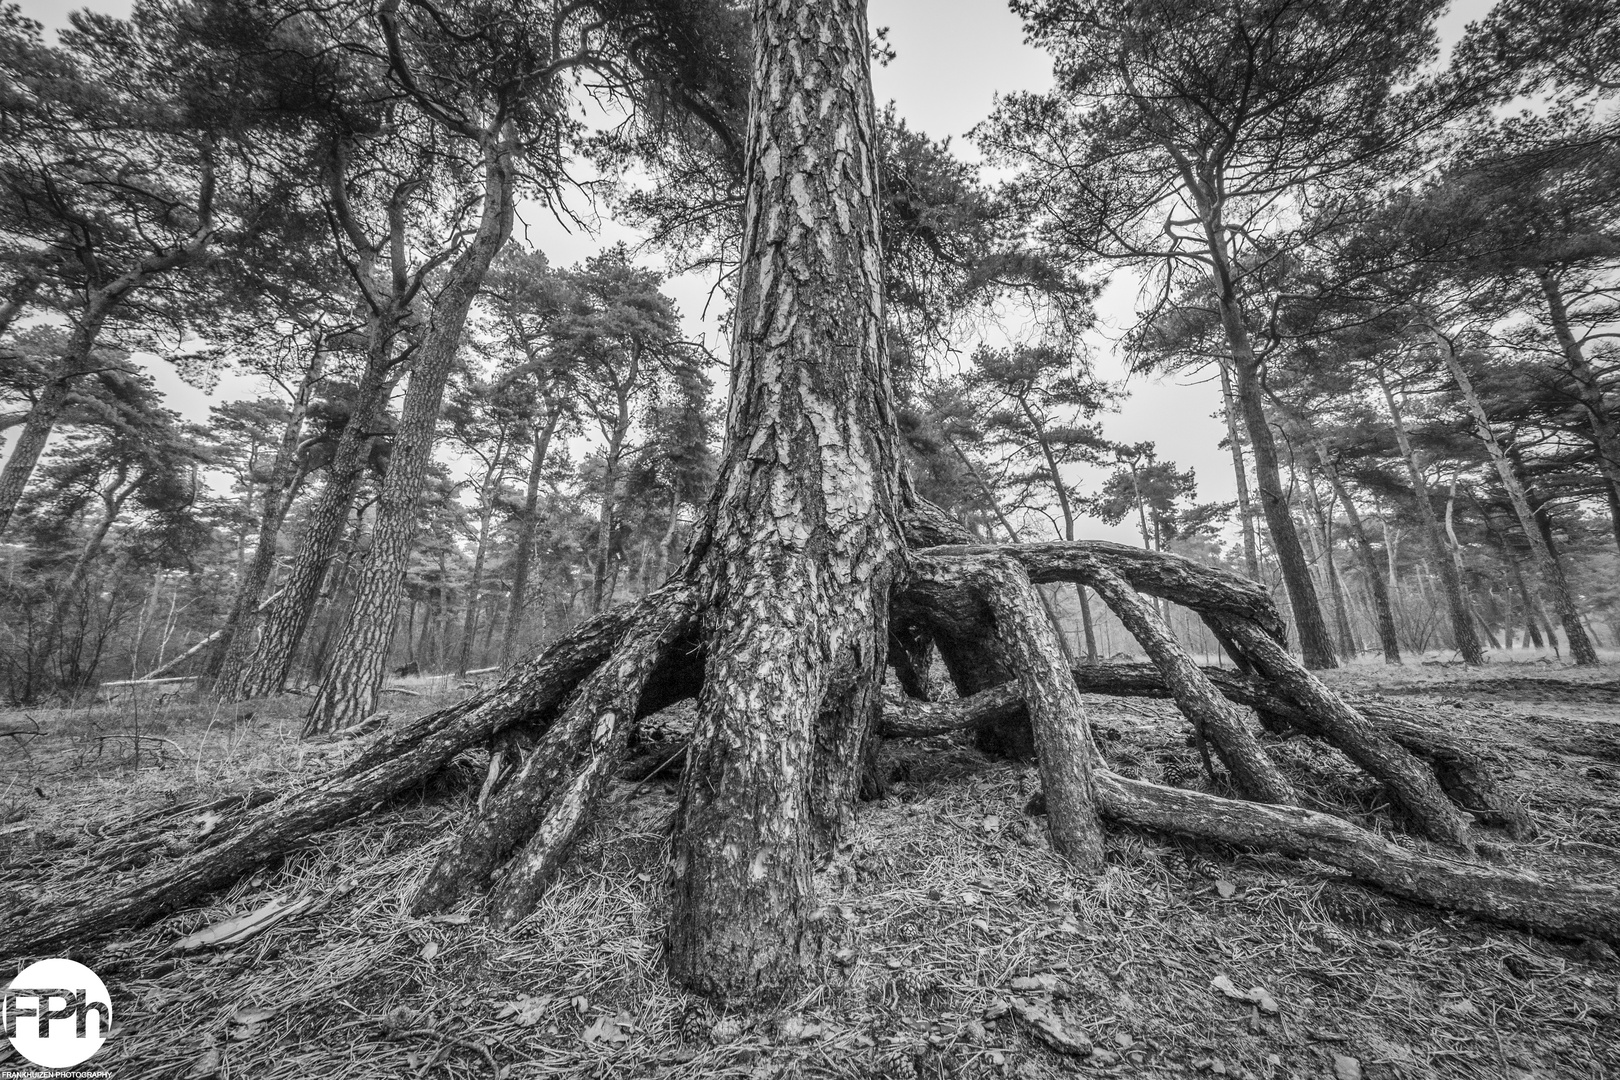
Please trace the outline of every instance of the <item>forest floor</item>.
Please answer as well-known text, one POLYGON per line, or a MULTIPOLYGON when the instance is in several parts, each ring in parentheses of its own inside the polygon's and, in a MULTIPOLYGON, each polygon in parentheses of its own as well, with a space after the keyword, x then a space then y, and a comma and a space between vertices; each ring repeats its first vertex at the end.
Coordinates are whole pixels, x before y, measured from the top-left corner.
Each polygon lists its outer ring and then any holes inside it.
MULTIPOLYGON (((1080 880, 1047 848, 1041 822, 1023 811, 1038 782, 1033 767, 992 761, 945 738, 886 747, 887 797, 861 806, 853 833, 821 877, 828 940, 819 976, 801 996, 729 1016, 671 987, 660 964, 665 838, 675 798, 671 781, 625 782, 532 918, 504 934, 465 914, 415 920, 401 902, 437 844, 468 810, 478 784, 445 784, 384 808, 193 910, 77 951, 111 989, 114 1036, 86 1066, 133 1078, 592 1077, 1109 1077, 1620 1078, 1620 962, 1605 947, 1553 941, 1388 899, 1323 868, 1122 832, 1110 837, 1106 873, 1080 880), (176 952, 181 937, 278 899, 307 898, 312 907, 233 947, 176 952), (1097 1047, 1089 1058, 1062 1057, 1037 1040, 1008 1004, 1017 996, 1097 1047), (1211 984, 1220 976, 1275 999, 1275 1015, 1227 996, 1211 984)), ((47 734, 0 737, 0 911, 114 889, 143 862, 186 850, 211 821, 184 808, 226 796, 303 787, 355 751, 350 743, 301 743, 297 696, 217 710, 174 692, 82 708, 0 713, 0 731, 38 727, 47 734)), ((1620 664, 1594 671, 1498 661, 1481 673, 1437 666, 1357 666, 1330 677, 1347 690, 1393 694, 1499 749, 1504 775, 1540 827, 1534 840, 1496 839, 1491 858, 1550 874, 1620 882, 1620 664)), ((1114 768, 1143 777, 1206 785, 1178 715, 1166 702, 1089 698, 1093 725, 1114 768)), ((1388 831, 1376 789, 1333 753, 1300 738, 1278 748, 1286 769, 1327 808, 1388 831)), ((467 694, 454 680, 418 679, 384 700, 401 717, 467 694)), ((5 1044, 0 1070, 25 1064, 5 1044)))

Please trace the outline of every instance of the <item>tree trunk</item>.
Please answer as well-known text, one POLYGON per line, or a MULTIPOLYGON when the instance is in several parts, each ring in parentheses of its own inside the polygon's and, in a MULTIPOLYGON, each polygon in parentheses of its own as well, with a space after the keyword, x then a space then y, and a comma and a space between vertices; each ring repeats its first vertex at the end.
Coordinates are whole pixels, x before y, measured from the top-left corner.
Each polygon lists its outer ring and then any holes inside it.
POLYGON ((1255 355, 1234 282, 1224 225, 1218 221, 1218 210, 1209 200, 1201 198, 1206 238, 1210 245, 1212 279, 1236 377, 1236 396, 1241 407, 1255 463, 1262 509, 1293 613, 1304 662, 1309 669, 1326 669, 1338 666, 1336 656, 1282 484, 1276 444, 1264 407, 1259 358, 1255 355))
POLYGON ((1385 399, 1398 444, 1411 482, 1420 519, 1428 535, 1432 552, 1440 568, 1441 583, 1445 594, 1454 644, 1466 665, 1478 666, 1484 663, 1484 655, 1477 638, 1459 574, 1435 513, 1428 484, 1419 466, 1406 429, 1400 407, 1380 366, 1376 375, 1385 399))
POLYGON ((484 572, 494 507, 495 496, 501 477, 501 470, 497 466, 505 452, 504 437, 497 444, 479 492, 479 526, 475 544, 474 562, 467 590, 466 605, 456 671, 457 676, 464 676, 468 668, 478 626, 484 572))
POLYGON ((304 421, 315 387, 324 374, 324 357, 318 349, 293 395, 290 412, 272 463, 270 476, 261 495, 258 533, 253 555, 239 579, 231 609, 202 671, 205 678, 221 677, 231 683, 240 678, 241 666, 249 654, 251 634, 261 608, 260 599, 274 569, 280 531, 305 475, 298 462, 298 447, 304 421))
POLYGON ((442 396, 457 355, 468 311, 491 262, 512 231, 515 168, 505 133, 486 135, 483 140, 484 172, 483 215, 475 237, 457 258, 432 304, 405 395, 370 547, 364 560, 340 638, 304 726, 306 734, 327 732, 356 723, 374 711, 388 657, 391 631, 403 589, 404 574, 417 533, 417 510, 432 452, 442 396))
POLYGON ((1351 536, 1372 600, 1379 638, 1387 664, 1398 664, 1402 662, 1390 598, 1375 552, 1363 526, 1359 512, 1337 471, 1330 463, 1324 446, 1317 444, 1317 451, 1325 473, 1344 512, 1351 536))
POLYGON ((518 540, 513 560, 511 595, 501 652, 501 664, 511 663, 528 598, 529 576, 539 523, 538 506, 539 487, 550 442, 561 419, 561 408, 548 400, 548 409, 544 423, 535 438, 523 509, 518 525, 518 540))
POLYGON ((673 977, 691 988, 728 999, 779 991, 797 981, 813 957, 811 845, 836 830, 827 796, 851 794, 882 681, 889 599, 901 553, 894 421, 884 342, 876 135, 864 0, 831 0, 811 6, 755 0, 745 203, 727 443, 715 495, 690 559, 706 602, 704 683, 678 810, 667 956, 673 977))
POLYGON ((1254 512, 1239 435, 1238 414, 1228 360, 1224 357, 1217 357, 1222 389, 1223 407, 1232 459, 1238 499, 1245 565, 1250 578, 1257 581, 1261 580, 1255 535, 1254 512))
POLYGON ((608 587, 613 531, 615 525, 619 466, 624 442, 630 423, 629 396, 638 374, 640 348, 632 346, 631 367, 621 383, 616 386, 616 412, 610 429, 607 433, 607 444, 604 454, 601 502, 599 514, 598 539, 594 568, 592 612, 599 612, 612 603, 612 590, 608 587))
POLYGON ((385 409, 389 384, 387 374, 395 341, 394 320, 381 313, 371 319, 366 364, 351 409, 327 469, 327 479, 319 500, 303 532, 279 602, 266 613, 257 644, 235 673, 223 668, 216 679, 215 692, 226 703, 277 693, 282 688, 315 610, 328 569, 338 549, 363 475, 367 453, 385 409))
MULTIPOLYGON (((1574 383, 1596 447, 1599 469, 1609 484, 1611 492, 1620 487, 1620 431, 1606 405, 1601 384, 1586 357, 1581 343, 1573 333, 1567 307, 1560 285, 1551 270, 1543 269, 1536 274, 1548 304, 1550 320, 1570 377, 1574 383)), ((1620 513, 1611 512, 1611 528, 1620 546, 1620 513)))
POLYGON ((127 498, 139 484, 140 478, 131 479, 121 472, 109 490, 99 493, 103 504, 103 513, 87 537, 67 577, 58 588, 56 601, 53 605, 43 638, 46 649, 55 649, 74 597, 83 586, 88 577, 90 568, 98 556, 108 533, 118 517, 127 498))
POLYGON ((1443 358, 1467 406, 1479 437, 1490 456, 1531 547, 1544 587, 1550 593, 1564 629, 1572 658, 1578 666, 1595 666, 1599 661, 1581 620, 1579 610, 1561 564, 1553 555, 1538 529, 1522 483, 1501 444, 1496 438, 1480 399, 1449 338, 1431 325, 1430 336, 1443 358))

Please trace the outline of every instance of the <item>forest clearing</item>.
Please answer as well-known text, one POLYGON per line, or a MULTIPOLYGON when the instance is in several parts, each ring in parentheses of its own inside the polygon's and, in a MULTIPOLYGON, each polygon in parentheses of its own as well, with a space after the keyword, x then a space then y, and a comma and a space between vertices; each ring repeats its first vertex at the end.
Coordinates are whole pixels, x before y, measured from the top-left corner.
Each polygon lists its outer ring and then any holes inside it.
POLYGON ((0 3, 0 964, 0 1065, 110 1077, 1059 1076, 1620 1078, 1620 8, 1587 0, 1015 0, 993 5, 854 0, 113 0, 72 13, 0 3), (960 76, 977 89, 926 135, 913 111, 960 76), (926 91, 881 101, 911 36, 926 91))

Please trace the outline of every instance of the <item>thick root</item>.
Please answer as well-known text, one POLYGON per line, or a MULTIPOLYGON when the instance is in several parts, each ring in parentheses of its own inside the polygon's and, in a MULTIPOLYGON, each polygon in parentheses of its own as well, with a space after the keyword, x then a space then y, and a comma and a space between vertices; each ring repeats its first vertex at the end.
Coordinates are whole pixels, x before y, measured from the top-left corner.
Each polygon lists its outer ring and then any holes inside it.
POLYGON ((1620 888, 1606 885, 1549 882, 1527 872, 1498 869, 1410 850, 1336 817, 1295 807, 1279 807, 1234 800, 1128 779, 1105 769, 1094 770, 1098 807, 1105 817, 1121 824, 1190 838, 1315 860, 1346 871, 1356 880, 1394 896, 1448 911, 1455 911, 1549 935, 1620 943, 1620 888))
POLYGON ((456 755, 516 723, 547 724, 564 698, 643 618, 690 592, 683 586, 667 586, 639 602, 592 619, 546 649, 541 656, 489 690, 382 737, 346 769, 315 787, 279 798, 219 830, 217 841, 173 863, 157 867, 128 888, 48 913, 12 913, 0 931, 0 956, 46 955, 126 927, 144 925, 302 846, 314 835, 345 822, 418 785, 444 768, 456 755))
POLYGON ((1147 650, 1181 712, 1191 721, 1200 738, 1212 743, 1240 789, 1250 797, 1269 803, 1296 804, 1299 800, 1293 786, 1263 748, 1243 716, 1221 694, 1159 619, 1124 581, 1107 569, 1099 568, 1091 573, 1091 586, 1122 621, 1127 631, 1147 650))
MULTIPOLYGON (((1494 773, 1496 754, 1427 722, 1413 710, 1370 698, 1346 697, 1345 701, 1390 739, 1430 764, 1440 784, 1451 800, 1487 824, 1504 828, 1517 840, 1533 836, 1535 828, 1521 804, 1497 783, 1494 773)), ((1255 710, 1272 726, 1321 737, 1322 729, 1313 716, 1260 679, 1225 669, 1204 668, 1203 674, 1227 699, 1255 710)), ((1161 672, 1150 664, 1107 664, 1076 667, 1073 675, 1082 692, 1109 696, 1162 698, 1171 696, 1161 672)))
POLYGON ((670 598, 611 659, 599 666, 587 679, 540 743, 512 778, 488 802, 486 809, 459 829, 411 899, 410 908, 417 915, 443 910, 469 891, 480 890, 520 844, 524 850, 505 875, 492 909, 498 922, 510 923, 526 915, 580 828, 620 758, 649 679, 695 618, 695 604, 689 596, 670 598))
POLYGON ((1010 559, 978 556, 966 558, 936 557, 918 558, 912 565, 913 578, 947 589, 969 589, 987 609, 988 623, 994 627, 993 646, 1002 664, 1014 671, 1033 731, 1037 758, 1048 807, 1048 827, 1054 848, 1086 872, 1101 869, 1102 838, 1091 796, 1090 767, 1095 757, 1083 706, 1058 641, 1031 582, 1018 563, 1010 559))
POLYGON ((1094 587, 1093 578, 1100 570, 1119 576, 1139 592, 1158 596, 1198 612, 1245 618, 1257 624, 1278 641, 1285 640, 1285 628, 1267 592, 1255 582, 1228 571, 1201 565, 1179 556, 1102 541, 1059 541, 995 546, 964 544, 936 547, 916 554, 973 556, 997 554, 1018 560, 1035 584, 1070 582, 1094 587))
POLYGON ((1365 718, 1311 674, 1259 626, 1242 619, 1216 615, 1215 620, 1237 649, 1251 660, 1260 674, 1309 715, 1319 734, 1384 784, 1416 829, 1433 839, 1468 848, 1468 822, 1440 787, 1434 773, 1393 740, 1372 727, 1365 718))

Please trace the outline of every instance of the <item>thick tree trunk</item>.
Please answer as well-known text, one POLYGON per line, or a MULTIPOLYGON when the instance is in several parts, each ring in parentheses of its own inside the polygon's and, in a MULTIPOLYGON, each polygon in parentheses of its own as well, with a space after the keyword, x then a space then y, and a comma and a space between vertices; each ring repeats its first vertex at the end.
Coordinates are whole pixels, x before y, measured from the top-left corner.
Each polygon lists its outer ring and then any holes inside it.
POLYGON ((383 487, 370 549, 366 553, 340 636, 305 724, 305 734, 329 732, 357 722, 373 712, 387 663, 390 637, 403 589, 404 574, 417 533, 417 511, 432 453, 443 392, 458 352, 468 311, 490 264, 512 230, 515 167, 505 133, 485 135, 483 213, 476 235, 452 266, 449 277, 434 298, 406 392, 383 487))
POLYGON ((1522 484, 1512 463, 1495 435, 1480 399, 1449 338, 1431 325, 1430 337, 1442 356, 1467 406, 1478 436, 1490 456, 1531 547, 1544 587, 1550 594, 1564 629, 1572 658, 1578 666, 1595 666, 1599 661, 1581 620, 1580 613, 1562 566, 1542 538, 1522 484))
POLYGON ((1446 599, 1454 645, 1466 664, 1476 666, 1484 664, 1484 655, 1478 641, 1462 583, 1433 506, 1430 490, 1416 459, 1399 405, 1381 367, 1376 375, 1385 398, 1398 444, 1413 488, 1415 503, 1429 539, 1432 553, 1439 566, 1442 586, 1446 599))
POLYGON ((714 499, 689 561, 704 598, 707 668, 682 790, 674 848, 668 962, 679 983, 730 999, 779 990, 799 980, 813 953, 812 817, 826 830, 831 807, 816 808, 816 790, 851 792, 878 696, 887 642, 888 605, 901 553, 894 423, 884 344, 876 137, 864 0, 829 0, 812 6, 757 0, 753 7, 754 74, 750 93, 746 193, 727 443, 714 499), (817 776, 816 758, 836 763, 838 775, 817 776))

